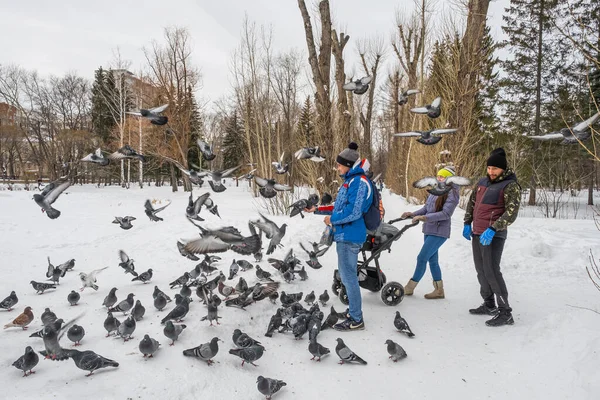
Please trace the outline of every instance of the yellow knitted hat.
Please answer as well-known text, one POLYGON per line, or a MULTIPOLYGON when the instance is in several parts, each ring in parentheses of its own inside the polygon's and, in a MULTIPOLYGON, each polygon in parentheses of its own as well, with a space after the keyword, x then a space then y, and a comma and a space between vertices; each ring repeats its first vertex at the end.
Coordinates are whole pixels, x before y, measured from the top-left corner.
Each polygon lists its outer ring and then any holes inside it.
POLYGON ((441 169, 437 172, 437 176, 442 176, 445 178, 447 178, 455 175, 455 171, 453 167, 449 166, 448 166, 441 169))

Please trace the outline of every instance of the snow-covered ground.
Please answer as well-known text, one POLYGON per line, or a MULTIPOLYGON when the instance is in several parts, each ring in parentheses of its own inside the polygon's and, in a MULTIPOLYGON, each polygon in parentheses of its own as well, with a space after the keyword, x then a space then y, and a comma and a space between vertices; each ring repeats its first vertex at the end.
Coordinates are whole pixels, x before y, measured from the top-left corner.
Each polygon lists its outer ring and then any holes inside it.
MULTIPOLYGON (((74 186, 54 204, 63 214, 58 220, 48 220, 31 199, 32 191, 0 191, 0 298, 15 290, 20 300, 14 312, 0 311, 2 324, 10 321, 27 306, 32 306, 35 318, 28 331, 12 328, 0 332, 2 398, 10 399, 80 398, 87 395, 104 399, 198 398, 217 399, 228 398, 261 399, 255 385, 258 375, 286 380, 287 385, 274 399, 344 398, 349 399, 597 399, 600 392, 600 370, 598 366, 600 315, 567 305, 599 308, 600 294, 588 279, 585 269, 591 248, 600 259, 600 235, 592 220, 558 220, 522 217, 510 228, 503 258, 503 272, 507 281, 516 325, 490 329, 484 324, 486 317, 468 315, 467 309, 481 304, 469 243, 461 237, 463 210, 453 216, 453 236, 439 251, 447 299, 427 300, 421 296, 432 289, 428 272, 414 294, 396 307, 384 306, 378 294, 363 291, 366 330, 342 334, 328 329, 318 339, 334 353, 318 363, 310 361, 307 337, 296 342, 291 334, 276 334, 270 339, 263 335, 276 306, 266 301, 249 306, 246 311, 220 306, 221 325, 213 327, 200 319, 207 311, 196 298, 184 323, 188 326, 173 348, 163 335, 160 320, 173 306, 160 313, 154 309, 151 295, 155 284, 171 295, 168 284, 196 264, 178 255, 176 239, 196 237, 198 231, 183 217, 188 193, 172 193, 168 187, 125 190, 117 187, 74 186), (41 359, 33 376, 21 378, 22 373, 10 365, 29 344, 37 351, 44 349, 41 340, 28 335, 41 327, 40 316, 46 306, 66 320, 85 312, 79 323, 87 330, 81 346, 120 362, 119 369, 108 368, 88 377, 69 360, 60 362, 41 359), (104 337, 102 300, 114 285, 120 300, 132 291, 146 308, 146 316, 139 322, 132 341, 104 337), (237 327, 263 342, 267 350, 256 366, 242 366, 239 359, 229 354, 232 332, 237 327), (48 255, 55 265, 75 257, 75 269, 62 279, 59 288, 37 296, 28 281, 44 281, 48 255), (66 295, 80 286, 77 273, 108 266, 98 277, 99 291, 84 290, 79 306, 70 307, 66 295), (209 341, 215 335, 223 340, 213 366, 183 356, 181 351, 209 341), (123 249, 136 261, 136 271, 155 270, 152 282, 146 285, 131 280, 118 265, 118 249, 123 249), (342 337, 351 349, 368 361, 368 365, 338 365, 334 350, 336 337, 342 337), (150 222, 142 210, 146 198, 171 199, 173 204, 160 214, 165 222, 150 222), (138 349, 139 341, 146 333, 163 344, 153 359, 144 359, 138 349), (389 360, 384 342, 390 338, 404 346, 409 358, 395 364, 389 360), (417 336, 413 340, 395 331, 392 318, 398 308, 417 336), (132 230, 124 231, 111 222, 115 216, 136 215, 132 230)), ((247 220, 258 218, 258 203, 245 188, 230 187, 225 193, 211 193, 223 217, 222 221, 203 210, 209 227, 234 225, 247 235, 247 220)), ((411 276, 423 236, 419 227, 411 229, 380 260, 388 279, 405 283, 411 276)), ((298 243, 318 240, 323 228, 322 217, 309 215, 305 219, 276 216, 274 222, 289 224, 287 233, 274 256, 281 259, 291 246, 301 258, 305 257, 298 243)), ((333 248, 322 259, 323 269, 308 269, 309 279, 281 285, 286 292, 330 290, 337 256, 333 248)), ((386 220, 417 208, 385 190, 386 220)), ((240 256, 229 251, 218 265, 227 275, 231 260, 240 256)), ((254 269, 240 274, 251 284, 255 281, 254 269)), ((331 302, 340 312, 345 307, 335 298, 331 302)), ((271 273, 276 271, 264 260, 260 265, 271 273)), ((65 336, 61 344, 71 346, 65 336)))

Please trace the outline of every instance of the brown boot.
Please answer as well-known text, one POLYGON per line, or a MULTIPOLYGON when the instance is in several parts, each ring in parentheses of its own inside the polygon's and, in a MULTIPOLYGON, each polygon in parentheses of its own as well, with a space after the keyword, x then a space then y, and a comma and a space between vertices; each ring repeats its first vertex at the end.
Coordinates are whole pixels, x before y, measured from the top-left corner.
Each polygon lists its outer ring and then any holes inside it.
POLYGON ((406 296, 410 296, 413 295, 415 289, 418 283, 418 282, 415 281, 411 279, 406 285, 404 288, 404 293, 406 296))
POLYGON ((444 299, 445 297, 443 286, 443 281, 441 280, 439 281, 433 281, 434 290, 430 293, 423 295, 427 299, 444 299))

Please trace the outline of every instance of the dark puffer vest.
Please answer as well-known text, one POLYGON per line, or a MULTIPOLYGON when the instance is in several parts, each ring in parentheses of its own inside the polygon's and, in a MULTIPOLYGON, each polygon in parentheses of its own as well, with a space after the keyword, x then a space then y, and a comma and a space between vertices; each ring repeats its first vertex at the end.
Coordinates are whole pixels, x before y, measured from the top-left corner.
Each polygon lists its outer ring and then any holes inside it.
MULTIPOLYGON (((505 213, 504 193, 504 188, 512 182, 516 182, 516 176, 512 174, 498 182, 491 182, 489 178, 485 177, 480 180, 477 185, 477 190, 473 214, 473 234, 480 235, 505 213)), ((498 232, 495 236, 502 237, 506 237, 506 231, 502 232, 498 232)))

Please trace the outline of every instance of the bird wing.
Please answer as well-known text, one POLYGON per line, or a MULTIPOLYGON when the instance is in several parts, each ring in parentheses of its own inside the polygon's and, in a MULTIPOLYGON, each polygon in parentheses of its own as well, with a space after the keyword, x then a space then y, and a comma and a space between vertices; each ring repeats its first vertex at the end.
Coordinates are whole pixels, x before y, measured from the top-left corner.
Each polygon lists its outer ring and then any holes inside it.
POLYGON ((360 83, 364 85, 368 84, 372 81, 372 77, 371 76, 367 76, 365 77, 364 77, 360 79, 360 83))
POLYGON ((267 186, 268 182, 266 179, 261 178, 257 176, 254 177, 256 183, 261 187, 263 187, 267 186))
POLYGON ((129 261, 130 259, 126 253, 122 250, 119 250, 119 256, 121 260, 121 262, 125 263, 129 261))
POLYGON ((430 187, 434 187, 437 186, 438 182, 436 178, 434 177, 425 177, 413 182, 413 187, 421 189, 422 188, 430 187))
POLYGON ((108 268, 109 267, 105 267, 103 268, 94 270, 87 274, 88 281, 95 282, 96 278, 96 275, 102 271, 108 268))
POLYGON ((163 112, 168 106, 168 104, 165 104, 148 110, 150 113, 154 113, 155 114, 163 112))
POLYGON ((447 128, 445 129, 435 129, 431 131, 431 134, 434 135, 449 134, 457 132, 458 129, 454 128, 447 128))
POLYGON ((561 133, 552 133, 548 134, 539 136, 526 136, 527 138, 535 140, 539 140, 543 141, 564 139, 565 138, 563 134, 561 133))
POLYGON ((429 112, 429 110, 425 107, 418 107, 410 110, 411 112, 421 114, 425 114, 429 112))
POLYGON ((410 89, 405 92, 406 95, 411 95, 420 93, 420 90, 414 89, 410 89))
POLYGON ((224 178, 230 175, 236 170, 242 166, 240 165, 237 166, 226 170, 225 170, 221 172, 221 178, 224 178))
POLYGON ((140 117, 142 116, 140 112, 138 111, 129 111, 131 112, 126 112, 126 114, 134 115, 136 116, 140 116, 140 117))
POLYGON ((53 274, 54 268, 54 267, 51 263, 49 257, 48 258, 48 269, 46 275, 47 278, 51 278, 53 274))
POLYGON ((349 82, 345 84, 341 87, 345 90, 352 91, 357 89, 357 86, 355 82, 349 82))
POLYGON ((309 256, 311 253, 311 251, 307 250, 304 246, 302 242, 300 242, 300 246, 309 256))
POLYGON ((324 157, 320 156, 314 156, 310 158, 311 161, 318 162, 322 162, 326 159, 324 157))
POLYGON ((206 192, 206 193, 202 195, 193 203, 194 211, 195 215, 199 214, 201 210, 201 208, 209 197, 210 196, 210 192, 206 192))
POLYGON ((431 106, 436 108, 440 107, 442 99, 441 97, 437 97, 432 101, 431 106))
POLYGON ((154 209, 150 200, 148 198, 144 204, 145 209, 148 211, 154 211, 154 209))
POLYGON ((446 179, 446 183, 449 184, 453 183, 459 186, 466 186, 471 185, 471 180, 467 178, 459 176, 451 176, 446 179))
POLYGON ((162 210, 169 206, 171 203, 171 201, 167 201, 169 202, 165 205, 159 208, 155 209, 156 214, 157 213, 162 210))
POLYGON ((397 133, 392 136, 401 137, 421 137, 423 133, 415 131, 410 131, 412 132, 397 133))
POLYGON ((596 122, 600 117, 600 112, 594 115, 586 120, 572 127, 572 130, 575 131, 579 132, 584 131, 590 126, 596 122))
POLYGON ((53 188, 47 195, 46 194, 45 200, 50 204, 54 203, 61 193, 65 190, 71 185, 71 181, 66 181, 53 188))
POLYGON ((272 163, 273 167, 274 165, 277 169, 280 164, 279 162, 273 161, 272 163))
POLYGON ((184 250, 188 252, 198 254, 202 254, 220 252, 225 252, 230 248, 230 244, 225 243, 224 241, 220 239, 215 236, 205 236, 200 238, 189 241, 184 245, 184 250))
POLYGON ((275 184, 274 187, 275 190, 282 191, 287 191, 292 190, 292 187, 288 186, 289 185, 275 184))
POLYGON ((279 161, 282 165, 284 158, 285 152, 283 152, 280 157, 279 161))
POLYGON ((319 250, 315 253, 316 257, 320 257, 324 255, 329 249, 332 246, 326 246, 319 250))
POLYGON ((378 181, 381 177, 382 173, 379 173, 379 174, 375 176, 372 180, 374 182, 378 182, 378 181))

